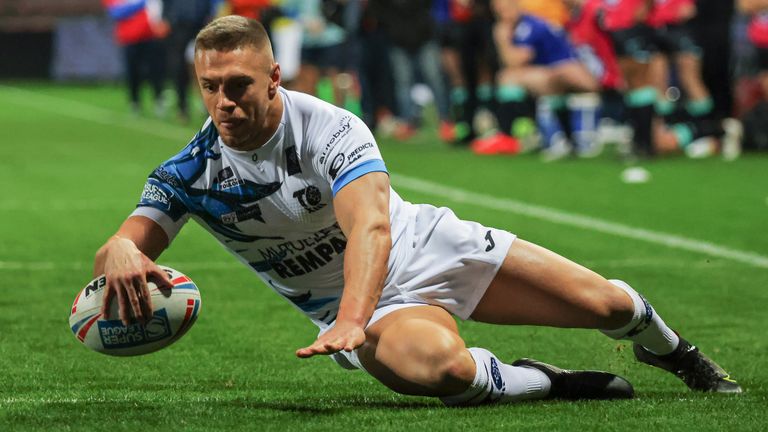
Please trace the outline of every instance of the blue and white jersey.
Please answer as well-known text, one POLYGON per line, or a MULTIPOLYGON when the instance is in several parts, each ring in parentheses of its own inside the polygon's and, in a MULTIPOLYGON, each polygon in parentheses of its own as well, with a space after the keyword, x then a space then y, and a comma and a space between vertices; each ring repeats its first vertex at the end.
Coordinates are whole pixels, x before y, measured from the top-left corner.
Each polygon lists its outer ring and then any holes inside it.
POLYGON ((529 15, 521 15, 515 27, 512 41, 514 45, 528 47, 534 52, 534 57, 531 63, 535 65, 544 66, 552 66, 565 61, 571 61, 576 60, 576 56, 564 30, 552 26, 545 21, 529 15))
MULTIPOLYGON (((343 288, 343 260, 347 239, 338 224, 334 213, 333 198, 338 191, 354 179, 371 172, 387 172, 374 138, 365 124, 351 113, 308 95, 280 88, 284 109, 279 127, 267 143, 254 151, 237 151, 224 145, 212 121, 208 119, 201 130, 183 150, 150 173, 134 215, 145 216, 157 222, 172 240, 190 216, 217 238, 227 249, 256 272, 269 286, 296 306, 322 328, 335 320, 343 288)), ((390 212, 393 246, 404 236, 411 204, 405 202, 392 190, 390 196, 390 212)), ((393 248, 389 259, 390 277, 403 257, 393 248)))

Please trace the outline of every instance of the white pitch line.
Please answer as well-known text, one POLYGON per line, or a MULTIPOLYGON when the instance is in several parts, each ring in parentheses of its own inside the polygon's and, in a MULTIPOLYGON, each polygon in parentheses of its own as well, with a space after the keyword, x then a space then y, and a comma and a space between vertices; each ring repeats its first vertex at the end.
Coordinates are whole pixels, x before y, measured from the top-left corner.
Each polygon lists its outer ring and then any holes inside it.
MULTIPOLYGON (((751 252, 738 250, 712 243, 667 233, 643 229, 552 208, 530 204, 515 200, 496 197, 480 193, 447 186, 410 176, 392 173, 392 182, 395 186, 461 203, 507 212, 549 222, 651 243, 671 248, 727 259, 760 268, 768 268, 768 257, 751 252)), ((139 122, 126 115, 121 115, 110 110, 71 100, 42 94, 27 90, 0 85, 0 97, 8 99, 12 102, 89 121, 120 127, 169 139, 182 139, 190 134, 187 129, 153 121, 151 127, 147 127, 148 120, 139 122)))
POLYGON ((43 94, 20 88, 0 85, 0 97, 13 103, 78 119, 102 124, 110 126, 118 126, 123 128, 145 133, 170 140, 191 139, 194 134, 190 129, 172 125, 156 120, 146 118, 136 119, 129 114, 117 112, 90 104, 59 97, 43 94))
MULTIPOLYGON (((141 403, 146 401, 128 398, 108 398, 94 397, 72 398, 63 398, 59 399, 51 398, 34 398, 12 397, 13 398, 0 399, 0 406, 4 405, 19 404, 86 404, 129 403, 141 403)), ((205 397, 197 397, 195 398, 174 398, 170 400, 164 400, 164 402, 181 403, 212 403, 221 402, 226 400, 217 398, 205 397)))
POLYGON ((451 200, 456 202, 515 214, 549 222, 651 243, 682 250, 723 258, 761 268, 768 268, 768 257, 754 253, 730 248, 712 243, 688 238, 672 234, 633 227, 592 217, 537 205, 529 204, 519 201, 446 186, 433 182, 400 174, 392 175, 392 183, 398 187, 451 200))
MULTIPOLYGON (((90 270, 94 263, 82 261, 78 262, 28 261, 0 261, 0 271, 48 271, 71 270, 90 270)), ((184 269, 184 271, 207 270, 215 270, 240 268, 244 265, 235 260, 223 262, 198 262, 164 261, 160 260, 159 263, 170 267, 184 269)))

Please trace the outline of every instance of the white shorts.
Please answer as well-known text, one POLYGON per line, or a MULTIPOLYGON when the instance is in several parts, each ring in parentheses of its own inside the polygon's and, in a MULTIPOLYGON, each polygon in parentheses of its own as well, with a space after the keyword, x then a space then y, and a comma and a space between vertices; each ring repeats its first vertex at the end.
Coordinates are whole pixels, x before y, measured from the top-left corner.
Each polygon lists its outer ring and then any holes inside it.
MULTIPOLYGON (((469 318, 501 266, 516 236, 506 231, 486 227, 475 222, 459 220, 450 209, 418 204, 410 248, 404 262, 384 288, 379 303, 367 326, 371 325, 390 313, 403 308, 425 305, 434 305, 442 307, 454 315, 464 320, 469 318)), ((340 366, 350 369, 358 368, 364 370, 355 351, 350 353, 342 352, 331 356, 340 366)))

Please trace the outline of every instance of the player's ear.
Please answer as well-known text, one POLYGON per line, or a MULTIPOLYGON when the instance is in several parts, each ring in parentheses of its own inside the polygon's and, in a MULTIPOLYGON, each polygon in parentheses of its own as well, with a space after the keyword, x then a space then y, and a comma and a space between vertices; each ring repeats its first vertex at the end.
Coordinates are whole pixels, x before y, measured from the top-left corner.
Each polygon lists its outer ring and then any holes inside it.
POLYGON ((275 96, 277 92, 277 88, 281 85, 281 74, 280 65, 277 63, 273 63, 270 73, 270 79, 269 94, 270 98, 275 96))

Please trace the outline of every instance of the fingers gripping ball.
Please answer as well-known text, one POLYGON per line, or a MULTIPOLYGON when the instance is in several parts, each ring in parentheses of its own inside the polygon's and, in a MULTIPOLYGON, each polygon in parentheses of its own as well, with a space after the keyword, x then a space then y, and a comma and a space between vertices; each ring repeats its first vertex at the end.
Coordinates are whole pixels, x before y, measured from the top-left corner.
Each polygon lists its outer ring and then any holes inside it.
POLYGON ((189 277, 169 267, 160 266, 168 275, 174 285, 172 289, 160 289, 152 282, 147 283, 153 307, 153 316, 146 325, 134 322, 126 327, 119 319, 117 299, 113 298, 110 304, 109 319, 104 319, 100 312, 107 278, 103 275, 93 280, 78 293, 72 306, 69 324, 74 336, 88 348, 101 353, 118 356, 131 356, 151 353, 172 344, 187 332, 194 323, 201 309, 201 298, 198 288, 189 277))

